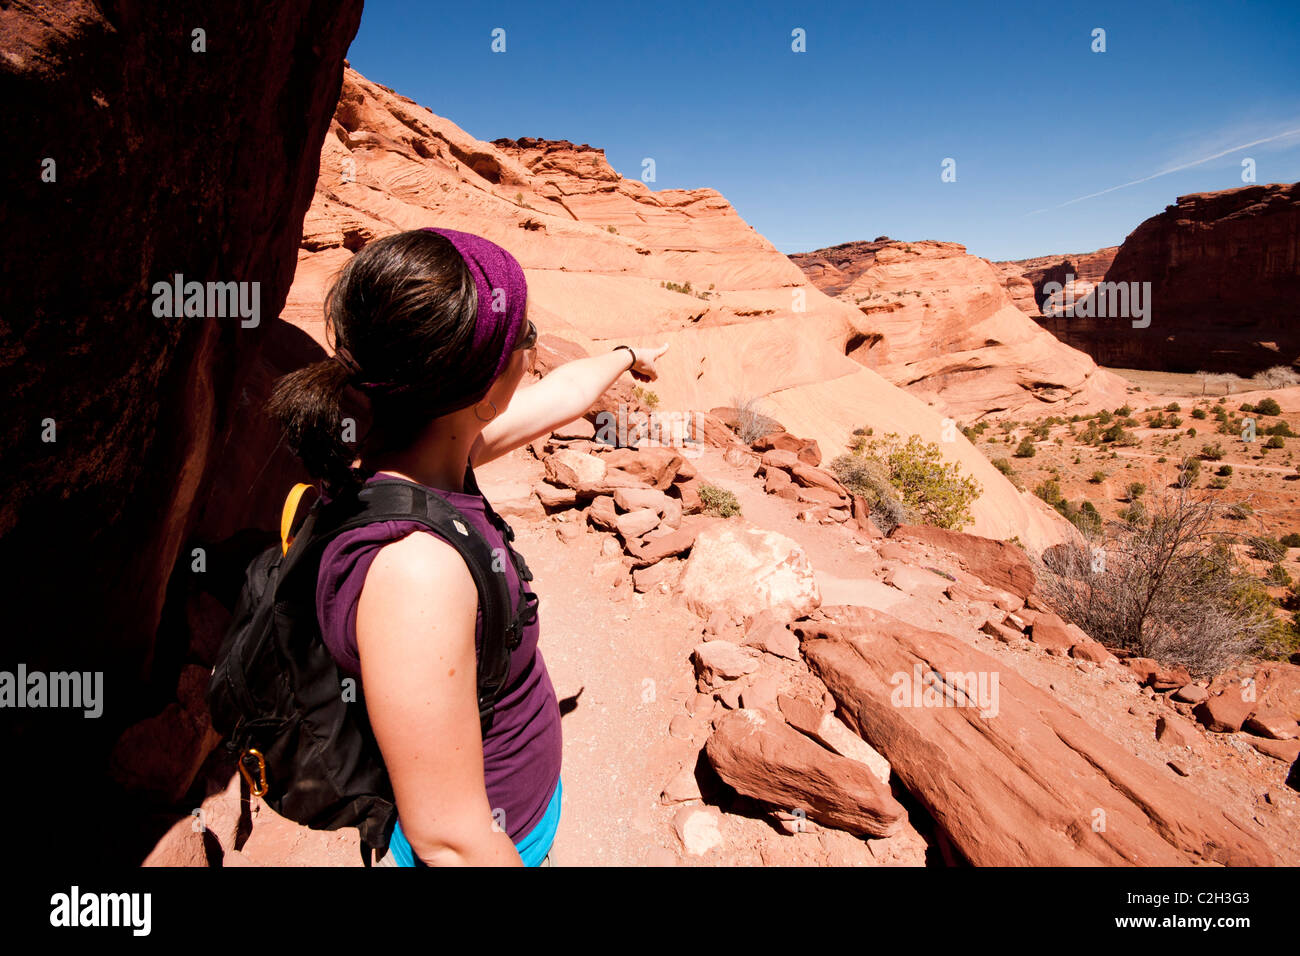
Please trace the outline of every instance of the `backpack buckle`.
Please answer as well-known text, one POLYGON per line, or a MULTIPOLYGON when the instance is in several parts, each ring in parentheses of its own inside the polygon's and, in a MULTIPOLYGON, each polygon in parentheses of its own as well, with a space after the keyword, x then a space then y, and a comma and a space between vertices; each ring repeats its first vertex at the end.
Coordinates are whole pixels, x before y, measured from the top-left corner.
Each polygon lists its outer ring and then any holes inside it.
POLYGON ((261 797, 265 795, 269 789, 266 778, 265 758, 261 752, 254 748, 249 748, 240 755, 238 766, 240 772, 248 783, 250 792, 254 796, 261 797), (255 782, 245 761, 251 757, 255 758, 257 764, 258 782, 255 782))

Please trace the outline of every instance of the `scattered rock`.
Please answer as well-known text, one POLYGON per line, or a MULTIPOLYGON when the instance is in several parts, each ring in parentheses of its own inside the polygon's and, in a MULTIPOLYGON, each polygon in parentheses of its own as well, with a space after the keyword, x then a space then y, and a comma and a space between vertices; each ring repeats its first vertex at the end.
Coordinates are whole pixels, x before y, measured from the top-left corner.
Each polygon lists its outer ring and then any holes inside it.
POLYGON ((760 661, 755 652, 728 641, 715 640, 699 643, 694 649, 693 653, 696 675, 706 685, 715 687, 723 681, 733 680, 758 669, 760 661))
POLYGON ((801 547, 792 540, 775 532, 724 522, 707 527, 695 538, 681 583, 685 605, 705 619, 717 609, 725 609, 737 620, 749 619, 763 609, 777 610, 791 618, 804 616, 820 604, 820 595, 810 562, 801 547))

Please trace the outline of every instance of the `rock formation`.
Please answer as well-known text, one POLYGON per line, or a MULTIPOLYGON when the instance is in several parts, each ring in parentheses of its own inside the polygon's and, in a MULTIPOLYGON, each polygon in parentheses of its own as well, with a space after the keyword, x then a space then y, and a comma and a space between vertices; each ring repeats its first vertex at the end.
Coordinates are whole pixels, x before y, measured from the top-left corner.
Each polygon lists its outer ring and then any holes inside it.
POLYGON ((1225 191, 1184 195, 1161 213, 1146 220, 1124 240, 1104 276, 1105 283, 1150 283, 1151 325, 1137 329, 1126 319, 1087 317, 1088 305, 1081 316, 1046 317, 1042 324, 1057 337, 1105 365, 1181 372, 1208 371, 1248 375, 1276 365, 1290 366, 1300 361, 1300 328, 1296 303, 1300 293, 1300 183, 1249 186, 1225 191))
MULTIPOLYGON (((290 0, 270 6, 250 2, 96 3, 72 0, 61 4, 8 3, 0 11, 0 94, 7 103, 12 144, 4 171, 5 233, 0 275, 6 298, 0 333, 0 388, 18 412, 6 416, 2 439, 6 488, 0 511, 0 554, 6 573, 6 605, 41 623, 39 633, 8 642, 3 667, 104 672, 105 711, 98 721, 75 718, 74 728, 53 711, 20 715, 22 746, 8 755, 26 778, 41 780, 46 819, 75 819, 100 802, 87 779, 125 724, 157 712, 182 680, 187 649, 156 640, 174 566, 182 591, 198 573, 188 544, 200 509, 230 464, 223 447, 252 463, 251 435, 230 433, 292 278, 302 221, 316 181, 321 145, 339 89, 344 55, 359 22, 361 0, 290 0), (243 283, 245 311, 164 316, 153 284, 179 281, 243 283)), ((87 852, 81 828, 16 827, 14 853, 25 858, 24 839, 38 839, 40 853, 64 857, 64 838, 87 852)), ((233 495, 224 521, 238 523, 245 500, 233 495)), ((114 824, 99 851, 104 854, 122 828, 114 824)), ((255 465, 264 467, 273 441, 255 465)))
POLYGON ((1004 284, 1014 304, 1041 324, 1043 320, 1043 310, 1059 304, 1060 295, 1053 297, 1044 293, 1044 286, 1054 282, 1064 286, 1074 286, 1076 298, 1082 296, 1104 277, 1119 247, 1113 246, 1086 253, 1043 256, 1023 260, 1003 261, 992 263, 1002 272, 1004 284))
MULTIPOLYGON (((617 344, 670 343, 653 389, 662 409, 701 410, 756 399, 759 410, 817 443, 829 460, 844 449, 854 427, 921 434, 978 479, 986 491, 975 507, 975 531, 1004 539, 1016 535, 1032 547, 1046 546, 1069 532, 1057 515, 1032 496, 1020 494, 962 436, 944 442, 943 416, 973 409, 928 409, 921 399, 901 392, 853 357, 864 341, 862 312, 823 293, 712 189, 654 191, 640 180, 623 178, 609 166, 601 150, 560 140, 476 140, 450 122, 350 70, 322 154, 317 194, 306 220, 298 271, 284 316, 322 342, 321 303, 330 278, 369 238, 432 223, 482 234, 510 250, 526 269, 531 315, 542 331, 591 351, 617 344)), ((930 375, 944 386, 944 400, 968 377, 958 369, 997 361, 976 351, 955 360, 940 359, 930 375)), ((1087 357, 1080 356, 1059 386, 1067 393, 1092 375, 1087 357)), ((1023 393, 1056 394, 1057 386, 1036 380, 1023 393)), ((1050 336, 1042 335, 1028 349, 1051 349, 1050 336)), ((989 291, 1006 298, 995 281, 989 291)), ((1006 312, 991 324, 1005 325, 1006 312)))
POLYGON ((822 291, 859 310, 856 335, 845 347, 850 357, 965 423, 996 415, 1055 413, 1123 404, 1126 385, 1083 354, 1064 345, 1038 327, 1013 302, 1000 272, 984 259, 969 255, 961 244, 929 241, 907 242, 884 240, 848 243, 790 257, 822 291))

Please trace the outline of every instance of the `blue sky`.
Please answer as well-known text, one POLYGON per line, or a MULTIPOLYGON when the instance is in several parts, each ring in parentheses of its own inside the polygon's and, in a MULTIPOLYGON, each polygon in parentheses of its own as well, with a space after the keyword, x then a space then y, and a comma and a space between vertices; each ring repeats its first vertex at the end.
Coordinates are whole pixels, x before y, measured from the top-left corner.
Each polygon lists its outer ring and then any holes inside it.
POLYGON ((975 254, 998 260, 1086 250, 1114 244, 1181 194, 1242 186, 1242 158, 1252 158, 1258 183, 1300 181, 1300 2, 1040 2, 962 3, 585 2, 452 4, 367 0, 360 29, 348 55, 354 68, 453 121, 480 140, 534 136, 597 145, 620 174, 637 179, 645 156, 656 160, 654 189, 713 187, 752 225, 786 254, 881 235, 962 242, 975 254), (807 53, 791 52, 791 30, 806 30, 807 53), (491 52, 491 31, 506 29, 506 53, 491 52), (1091 52, 1093 28, 1105 29, 1106 52, 1091 52), (941 163, 956 162, 956 182, 941 182, 941 163))

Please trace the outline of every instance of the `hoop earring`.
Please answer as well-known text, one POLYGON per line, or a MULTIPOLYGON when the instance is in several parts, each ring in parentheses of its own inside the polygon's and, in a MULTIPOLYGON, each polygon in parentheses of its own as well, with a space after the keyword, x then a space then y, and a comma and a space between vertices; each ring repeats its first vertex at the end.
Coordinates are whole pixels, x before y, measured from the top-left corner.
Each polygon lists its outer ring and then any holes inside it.
POLYGON ((492 413, 488 418, 483 418, 479 413, 479 406, 482 402, 475 406, 475 414, 479 421, 484 422, 489 422, 497 416, 498 412, 494 403, 490 400, 486 400, 488 404, 492 406, 492 413))

